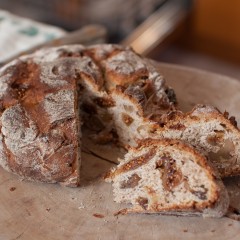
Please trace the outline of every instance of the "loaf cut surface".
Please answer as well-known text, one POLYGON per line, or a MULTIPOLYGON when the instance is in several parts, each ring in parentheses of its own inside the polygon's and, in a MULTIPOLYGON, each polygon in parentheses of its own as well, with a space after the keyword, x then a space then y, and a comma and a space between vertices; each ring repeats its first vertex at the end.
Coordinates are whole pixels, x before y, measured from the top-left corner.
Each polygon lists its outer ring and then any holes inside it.
POLYGON ((165 140, 145 140, 139 143, 138 147, 130 149, 123 160, 121 160, 119 165, 108 174, 107 180, 113 182, 114 200, 119 203, 129 203, 133 207, 120 211, 120 213, 158 213, 166 215, 183 215, 187 216, 202 215, 206 217, 222 217, 226 212, 229 204, 228 195, 221 181, 214 171, 208 164, 207 159, 202 155, 191 147, 179 141, 163 139, 165 140))
POLYGON ((196 105, 189 113, 184 113, 176 108, 172 110, 164 110, 164 107, 158 108, 152 108, 155 104, 148 105, 148 102, 141 105, 135 101, 136 98, 132 98, 133 94, 138 95, 137 91, 133 91, 131 95, 128 95, 126 90, 116 90, 111 93, 115 103, 112 109, 114 121, 120 135, 126 145, 135 146, 137 145, 138 140, 149 138, 156 139, 168 138, 181 140, 189 144, 190 144, 206 156, 213 163, 220 173, 221 177, 235 176, 240 175, 240 131, 234 117, 229 117, 227 112, 222 113, 217 109, 209 105, 196 105))

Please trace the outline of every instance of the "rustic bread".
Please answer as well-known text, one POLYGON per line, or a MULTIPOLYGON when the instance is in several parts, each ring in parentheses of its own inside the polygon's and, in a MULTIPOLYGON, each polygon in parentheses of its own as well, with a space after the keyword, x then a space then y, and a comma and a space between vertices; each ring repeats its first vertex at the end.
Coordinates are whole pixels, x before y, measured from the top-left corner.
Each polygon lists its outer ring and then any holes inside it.
POLYGON ((120 164, 107 175, 107 180, 113 182, 113 189, 115 201, 119 203, 128 203, 132 204, 132 208, 122 210, 120 213, 129 213, 133 212, 144 213, 158 213, 166 215, 182 215, 187 216, 202 215, 205 217, 222 217, 227 211, 229 203, 228 194, 216 172, 210 167, 205 157, 191 147, 179 141, 163 139, 164 140, 145 140, 140 142, 137 148, 130 148, 124 159, 120 161, 120 164))
MULTIPOLYGON (((169 91, 173 96, 173 91, 165 85, 164 80, 150 64, 131 50, 117 45, 106 44, 87 47, 77 45, 43 49, 33 54, 21 57, 2 68, 0 72, 0 165, 6 169, 19 175, 23 178, 30 180, 48 182, 58 182, 70 186, 77 186, 79 181, 81 134, 81 122, 84 122, 95 131, 95 140, 104 143, 112 140, 117 136, 114 124, 112 113, 109 109, 115 105, 114 101, 109 93, 119 87, 130 91, 136 88, 136 84, 146 84, 150 86, 146 90, 141 90, 141 97, 156 95, 156 106, 162 107, 164 101, 164 112, 174 108, 174 104, 168 96, 169 91)), ((117 128, 120 142, 125 143, 123 138, 117 128)), ((134 96, 139 102, 143 100, 134 96)))

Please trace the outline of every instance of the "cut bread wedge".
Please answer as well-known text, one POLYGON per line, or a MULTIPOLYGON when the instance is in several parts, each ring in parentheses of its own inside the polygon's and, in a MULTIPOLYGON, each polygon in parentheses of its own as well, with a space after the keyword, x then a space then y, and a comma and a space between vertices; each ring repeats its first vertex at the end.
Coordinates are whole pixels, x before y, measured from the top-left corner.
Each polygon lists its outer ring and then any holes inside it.
POLYGON ((180 139, 192 145, 206 155, 218 170, 222 178, 223 177, 233 176, 240 174, 240 132, 234 117, 229 117, 227 112, 223 114, 217 109, 211 106, 202 105, 198 105, 190 112, 186 114, 178 112, 173 112, 169 114, 168 119, 162 128, 152 138, 163 138, 180 139))
POLYGON ((111 94, 115 104, 110 110, 112 111, 114 122, 121 141, 127 145, 136 146, 138 141, 146 138, 159 139, 167 138, 172 139, 179 139, 193 146, 204 154, 213 163, 220 173, 221 177, 235 176, 240 175, 240 132, 233 116, 229 118, 228 113, 222 113, 217 109, 212 106, 202 105, 195 106, 192 111, 185 113, 178 110, 169 110, 165 112, 156 108, 150 109, 154 106, 151 102, 149 106, 138 103, 134 94, 128 95, 124 91, 116 90, 111 94), (147 112, 151 109, 152 115, 147 112), (155 114, 154 118, 151 117, 155 114))
POLYGON ((162 140, 145 140, 140 142, 137 148, 130 148, 125 157, 116 168, 110 172, 106 179, 113 182, 114 200, 119 203, 128 203, 133 204, 131 208, 120 211, 120 213, 157 213, 167 215, 175 215, 194 216, 201 215, 205 217, 221 217, 226 214, 229 204, 229 200, 227 192, 222 182, 215 171, 210 167, 206 158, 191 147, 179 141, 166 139, 162 140))

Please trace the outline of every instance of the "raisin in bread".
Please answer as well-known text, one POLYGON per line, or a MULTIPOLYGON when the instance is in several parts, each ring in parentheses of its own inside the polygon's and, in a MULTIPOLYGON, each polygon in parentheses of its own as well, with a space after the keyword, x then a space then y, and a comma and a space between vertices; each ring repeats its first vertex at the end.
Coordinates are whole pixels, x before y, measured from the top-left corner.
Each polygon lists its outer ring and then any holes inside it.
POLYGON ((81 138, 81 122, 83 122, 94 130, 96 139, 100 142, 112 141, 118 132, 120 142, 125 145, 125 140, 115 125, 113 115, 114 110, 110 110, 115 104, 110 92, 120 87, 125 89, 129 92, 139 84, 146 84, 150 87, 141 90, 141 95, 147 99, 153 95, 156 102, 149 104, 153 107, 163 108, 164 101, 164 112, 174 109, 174 103, 168 96, 172 90, 166 86, 162 77, 147 61, 139 56, 130 49, 115 45, 106 44, 87 47, 76 45, 42 49, 30 55, 23 56, 0 69, 0 163, 2 167, 26 179, 51 183, 58 182, 70 186, 77 186, 79 182, 79 170, 81 162, 80 156, 81 138))
POLYGON ((158 213, 166 215, 183 215, 187 216, 202 215, 205 217, 220 217, 227 213, 229 201, 227 192, 222 182, 215 172, 209 165, 205 157, 191 147, 179 141, 163 139, 164 140, 147 140, 140 142, 138 147, 130 149, 118 166, 110 172, 106 178, 113 183, 113 189, 115 201, 119 203, 128 203, 133 204, 131 208, 120 211, 120 213, 158 213))

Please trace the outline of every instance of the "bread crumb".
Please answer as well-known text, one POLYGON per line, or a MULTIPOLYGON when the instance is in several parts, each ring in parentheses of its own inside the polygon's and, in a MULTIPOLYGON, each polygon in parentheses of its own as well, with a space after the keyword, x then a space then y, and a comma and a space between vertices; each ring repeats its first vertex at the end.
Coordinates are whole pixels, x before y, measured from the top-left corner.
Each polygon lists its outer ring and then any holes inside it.
POLYGON ((79 205, 78 209, 84 209, 85 207, 83 203, 80 203, 80 207, 79 205))
POLYGON ((104 218, 105 216, 101 214, 97 213, 94 213, 93 216, 97 218, 104 218))
POLYGON ((183 232, 188 232, 188 230, 187 229, 183 229, 183 232))
POLYGON ((217 230, 214 229, 212 230, 211 231, 211 232, 215 232, 217 230))
POLYGON ((127 213, 127 209, 123 209, 119 210, 119 211, 114 213, 113 215, 118 217, 118 215, 126 215, 127 213))
POLYGON ((16 190, 16 187, 12 187, 9 189, 11 192, 16 190))
POLYGON ((48 213, 51 209, 50 208, 46 208, 46 210, 48 213))

